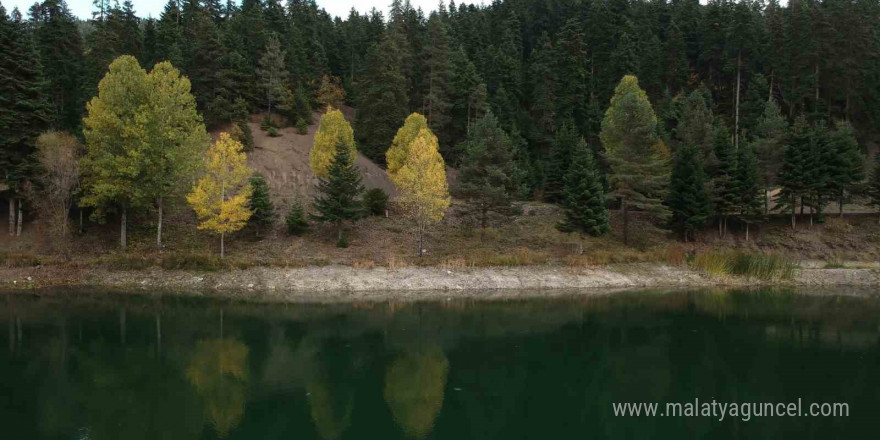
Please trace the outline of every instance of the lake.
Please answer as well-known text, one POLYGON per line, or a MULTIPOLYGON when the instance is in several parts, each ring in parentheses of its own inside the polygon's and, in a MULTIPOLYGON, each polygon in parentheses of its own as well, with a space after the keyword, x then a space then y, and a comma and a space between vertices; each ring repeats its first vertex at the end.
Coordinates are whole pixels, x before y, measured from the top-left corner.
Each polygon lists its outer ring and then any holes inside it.
POLYGON ((265 304, 180 296, 111 295, 84 291, 0 295, 0 425, 3 439, 422 439, 848 439, 877 438, 880 416, 880 296, 812 295, 783 291, 630 292, 599 295, 493 301, 455 298, 418 302, 370 302, 311 304, 265 304), (845 404, 849 415, 756 415, 687 415, 615 416, 615 403, 658 403, 662 412, 668 403, 704 408, 713 400, 717 403, 796 404, 805 413, 810 405, 845 404))

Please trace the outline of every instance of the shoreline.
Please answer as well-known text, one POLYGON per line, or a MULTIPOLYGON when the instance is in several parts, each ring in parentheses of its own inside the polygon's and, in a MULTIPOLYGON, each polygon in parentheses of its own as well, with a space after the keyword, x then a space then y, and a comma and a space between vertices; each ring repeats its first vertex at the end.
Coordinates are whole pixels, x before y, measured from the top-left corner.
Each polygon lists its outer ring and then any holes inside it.
POLYGON ((813 268, 795 269, 791 280, 762 280, 733 276, 711 276, 685 268, 646 263, 614 265, 591 268, 575 268, 552 266, 499 267, 464 269, 413 267, 395 269, 381 268, 355 268, 347 266, 317 266, 301 268, 254 268, 213 272, 202 272, 151 268, 143 270, 79 269, 54 267, 14 268, 0 268, 0 290, 21 291, 63 287, 127 289, 137 292, 152 291, 178 291, 207 296, 277 299, 290 301, 329 298, 344 299, 434 297, 447 297, 452 293, 468 294, 477 291, 481 297, 506 298, 529 296, 525 291, 532 291, 531 296, 564 295, 579 291, 697 288, 774 287, 880 287, 880 269, 865 268, 817 269, 813 268))

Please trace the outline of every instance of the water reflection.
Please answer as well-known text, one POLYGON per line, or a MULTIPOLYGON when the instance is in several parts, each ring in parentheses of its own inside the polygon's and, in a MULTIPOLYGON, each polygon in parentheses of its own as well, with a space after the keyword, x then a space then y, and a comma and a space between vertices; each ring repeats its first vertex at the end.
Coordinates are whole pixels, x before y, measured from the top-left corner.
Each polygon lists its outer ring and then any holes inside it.
POLYGON ((8 350, 0 350, 0 415, 3 438, 176 439, 230 438, 413 439, 657 438, 866 438, 872 435, 874 409, 880 405, 880 380, 875 373, 880 356, 880 299, 805 295, 788 292, 714 292, 647 292, 567 299, 497 302, 462 300, 421 303, 362 303, 343 305, 264 305, 172 298, 77 295, 9 296, 0 298, 0 321, 8 350), (734 401, 774 402, 791 400, 847 402, 852 409, 849 419, 798 419, 730 420, 658 418, 614 418, 611 401, 689 401, 695 398, 734 401))

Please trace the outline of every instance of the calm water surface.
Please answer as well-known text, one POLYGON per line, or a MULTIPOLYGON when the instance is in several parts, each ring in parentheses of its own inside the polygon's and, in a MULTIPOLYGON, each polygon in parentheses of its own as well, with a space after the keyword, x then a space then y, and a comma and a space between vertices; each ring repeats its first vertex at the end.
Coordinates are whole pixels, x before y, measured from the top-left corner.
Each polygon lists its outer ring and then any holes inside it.
POLYGON ((337 304, 257 304, 175 297, 113 296, 84 293, 0 297, 0 439, 406 439, 686 439, 877 439, 880 422, 880 297, 810 296, 788 292, 635 292, 594 297, 486 302, 471 300, 337 304), (615 417, 612 402, 691 402, 696 398, 706 402, 846 402, 850 417, 753 417, 748 421, 731 417, 615 417))

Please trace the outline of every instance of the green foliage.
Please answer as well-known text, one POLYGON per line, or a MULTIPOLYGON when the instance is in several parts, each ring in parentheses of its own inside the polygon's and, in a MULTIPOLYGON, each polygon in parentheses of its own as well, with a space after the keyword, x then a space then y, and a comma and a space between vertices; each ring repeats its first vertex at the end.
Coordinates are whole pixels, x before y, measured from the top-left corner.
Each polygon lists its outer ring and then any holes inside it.
POLYGON ((795 264, 789 259, 780 255, 767 253, 723 252, 716 252, 710 251, 697 254, 693 263, 696 268, 708 274, 717 276, 732 275, 746 276, 766 280, 776 279, 781 280, 791 279, 795 264))
POLYGON ((880 153, 875 155, 873 167, 870 176, 866 185, 866 195, 868 196, 871 205, 880 208, 880 153))
POLYGON ((748 223, 753 223, 758 221, 763 213, 763 206, 765 198, 763 189, 759 180, 757 160, 752 143, 742 143, 737 153, 737 165, 735 177, 736 195, 736 202, 740 219, 748 223))
POLYGON ((549 202, 558 203, 562 201, 565 182, 565 177, 572 160, 572 153, 577 147, 579 142, 579 138, 572 123, 564 123, 554 136, 550 160, 547 167, 546 174, 546 180, 544 188, 544 199, 549 202))
POLYGON ((714 137, 712 147, 712 156, 714 164, 711 177, 713 208, 719 219, 737 212, 738 198, 738 189, 736 183, 736 154, 729 131, 723 121, 717 120, 714 127, 714 137))
POLYGON ((267 115, 264 115, 260 122, 260 128, 264 131, 268 131, 273 128, 277 129, 277 126, 269 114, 265 114, 267 115))
POLYGON ((598 236, 604 235, 610 231, 609 219, 606 207, 606 200, 600 175, 593 159, 593 153, 587 145, 585 140, 581 139, 572 152, 572 160, 565 175, 562 202, 565 214, 565 220, 556 227, 563 232, 578 232, 583 235, 598 236))
POLYGON ((788 145, 784 147, 782 164, 777 179, 781 188, 777 196, 777 209, 781 212, 791 212, 792 218, 792 226, 795 227, 795 212, 802 197, 806 196, 809 188, 808 174, 809 166, 812 132, 805 117, 801 116, 795 122, 788 145))
POLYGON ((266 130, 268 136, 273 137, 280 137, 281 133, 275 128, 277 127, 270 126, 267 131, 266 130))
POLYGON ((389 197, 387 193, 380 188, 373 188, 368 190, 364 193, 363 202, 364 208, 370 215, 377 216, 385 215, 386 210, 389 197))
POLYGON ((462 164, 459 168, 458 184, 454 192, 457 197, 463 199, 467 205, 467 212, 477 218, 482 228, 487 227, 489 215, 493 214, 508 217, 518 212, 513 202, 520 183, 513 179, 517 174, 513 153, 513 146, 510 138, 499 125, 497 118, 490 111, 486 116, 480 119, 462 146, 462 164))
POLYGON ((230 136, 235 140, 242 144, 245 152, 249 152, 253 150, 254 146, 254 141, 252 132, 250 126, 246 120, 241 119, 234 122, 230 131, 230 136))
POLYGON ((712 213, 710 199, 707 193, 705 179, 699 147, 695 145, 682 145, 675 154, 671 177, 669 196, 666 202, 671 211, 670 225, 673 230, 680 233, 686 241, 694 238, 694 233, 700 229, 705 224, 712 213))
POLYGON ((385 159, 385 153, 391 143, 396 131, 408 114, 407 78, 402 71, 403 61, 403 47, 406 43, 397 32, 387 32, 380 43, 370 47, 367 57, 367 75, 363 77, 362 94, 356 123, 359 143, 362 153, 377 163, 382 163, 385 159))
POLYGON ((320 222, 330 222, 337 225, 338 233, 341 241, 343 235, 342 231, 343 221, 358 221, 363 215, 363 206, 360 199, 363 189, 359 170, 354 166, 352 156, 348 147, 340 143, 336 148, 336 152, 328 170, 328 176, 319 178, 318 190, 320 195, 314 200, 313 205, 318 214, 311 217, 320 222))
POLYGON ((253 175, 249 181, 252 189, 248 204, 248 209, 253 212, 247 223, 258 228, 264 226, 271 226, 274 222, 275 209, 270 197, 268 185, 264 177, 260 175, 253 175))
POLYGON ((828 155, 826 164, 828 175, 829 192, 839 205, 839 213, 843 213, 843 205, 849 196, 859 192, 861 182, 865 179, 864 162, 854 130, 850 124, 845 122, 839 122, 828 140, 828 155))
POLYGON ((289 74, 285 68, 285 52, 281 48, 280 42, 277 35, 272 33, 266 41, 266 46, 265 51, 259 62, 259 66, 257 71, 261 82, 260 86, 263 91, 263 98, 269 113, 271 113, 273 104, 280 104, 284 99, 286 91, 285 83, 289 74))
POLYGON ((287 233, 291 235, 298 236, 305 234, 309 228, 309 224, 303 206, 296 200, 291 206, 290 210, 285 220, 287 233))
POLYGON ((305 119, 301 118, 298 118, 295 125, 296 131, 298 134, 303 135, 308 134, 308 130, 309 126, 305 119))

